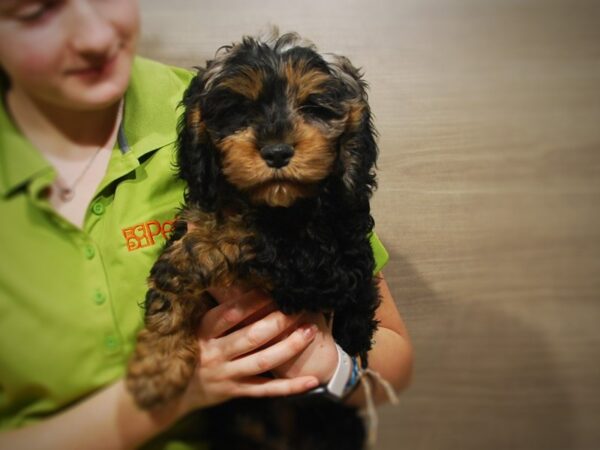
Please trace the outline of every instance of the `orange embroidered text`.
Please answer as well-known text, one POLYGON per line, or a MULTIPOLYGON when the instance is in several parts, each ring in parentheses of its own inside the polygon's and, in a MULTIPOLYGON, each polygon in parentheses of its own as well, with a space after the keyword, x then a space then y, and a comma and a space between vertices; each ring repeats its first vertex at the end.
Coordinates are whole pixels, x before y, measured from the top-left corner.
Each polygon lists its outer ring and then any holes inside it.
POLYGON ((141 248, 151 246, 155 244, 155 237, 162 236, 166 241, 172 231, 174 220, 168 220, 161 222, 154 220, 139 224, 138 224, 128 228, 123 228, 122 232, 125 239, 128 250, 131 251, 137 250, 141 248))

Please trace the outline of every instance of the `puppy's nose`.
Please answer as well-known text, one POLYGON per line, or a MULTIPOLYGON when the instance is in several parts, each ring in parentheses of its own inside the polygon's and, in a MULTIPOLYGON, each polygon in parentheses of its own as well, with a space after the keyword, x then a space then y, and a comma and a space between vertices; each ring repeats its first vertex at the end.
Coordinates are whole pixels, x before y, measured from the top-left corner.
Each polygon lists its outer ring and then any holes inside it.
POLYGON ((276 168, 280 168, 286 166, 289 162, 294 154, 294 149, 291 145, 279 143, 277 144, 270 144, 265 146, 261 148, 260 153, 262 157, 265 161, 269 167, 276 168))

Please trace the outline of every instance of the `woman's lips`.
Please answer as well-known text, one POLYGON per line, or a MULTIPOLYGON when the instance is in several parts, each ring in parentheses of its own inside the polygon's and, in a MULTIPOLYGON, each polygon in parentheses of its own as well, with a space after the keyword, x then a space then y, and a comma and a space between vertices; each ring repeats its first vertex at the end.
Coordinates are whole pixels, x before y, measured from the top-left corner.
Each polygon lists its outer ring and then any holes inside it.
POLYGON ((68 69, 67 74, 80 78, 93 80, 91 79, 103 78, 111 73, 115 65, 118 58, 118 54, 103 62, 101 65, 96 65, 88 67, 81 68, 69 70, 68 69))

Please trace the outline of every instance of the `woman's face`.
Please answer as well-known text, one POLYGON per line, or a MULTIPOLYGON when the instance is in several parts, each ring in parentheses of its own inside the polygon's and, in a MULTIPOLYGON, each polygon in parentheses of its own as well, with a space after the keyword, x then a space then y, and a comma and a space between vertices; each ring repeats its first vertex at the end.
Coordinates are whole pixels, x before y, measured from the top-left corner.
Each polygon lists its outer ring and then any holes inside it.
POLYGON ((113 104, 121 98, 127 87, 139 29, 138 0, 0 0, 0 65, 11 80, 11 89, 19 90, 37 101, 59 107, 80 110, 100 109, 113 104))

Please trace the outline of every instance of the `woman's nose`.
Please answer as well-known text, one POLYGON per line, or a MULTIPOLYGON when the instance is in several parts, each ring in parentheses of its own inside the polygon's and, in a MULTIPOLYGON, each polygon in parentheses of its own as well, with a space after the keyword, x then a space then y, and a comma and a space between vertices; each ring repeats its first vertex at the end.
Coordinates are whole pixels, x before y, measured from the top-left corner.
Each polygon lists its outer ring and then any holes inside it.
POLYGON ((105 57, 116 46, 117 40, 116 32, 111 23, 93 3, 92 1, 86 0, 74 1, 76 5, 72 10, 69 26, 70 26, 71 40, 72 45, 75 51, 85 56, 100 56, 105 57))

